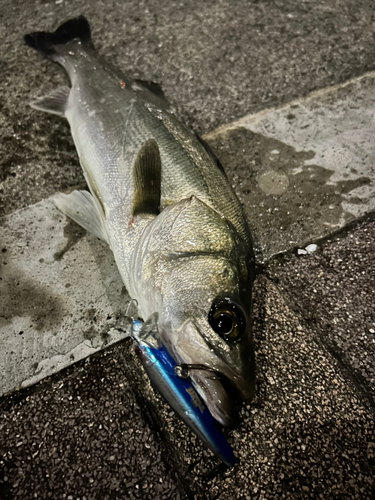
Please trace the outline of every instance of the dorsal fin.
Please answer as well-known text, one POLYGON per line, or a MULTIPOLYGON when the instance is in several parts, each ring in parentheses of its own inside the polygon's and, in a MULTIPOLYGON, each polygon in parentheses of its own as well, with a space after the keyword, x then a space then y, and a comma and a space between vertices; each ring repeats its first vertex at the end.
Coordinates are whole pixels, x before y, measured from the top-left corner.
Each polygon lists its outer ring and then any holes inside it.
POLYGON ((227 176, 223 166, 214 153, 209 145, 202 137, 197 134, 195 134, 198 140, 212 159, 213 159, 219 169, 224 175, 227 180, 227 176))
POLYGON ((158 145, 154 139, 149 139, 143 144, 134 161, 133 168, 133 182, 134 186, 133 199, 133 215, 146 214, 153 214, 157 215, 159 211, 161 192, 161 160, 158 145))
POLYGON ((147 80, 135 79, 134 81, 139 85, 140 85, 148 90, 154 94, 158 97, 164 99, 166 99, 163 91, 160 86, 156 83, 149 80, 147 80))

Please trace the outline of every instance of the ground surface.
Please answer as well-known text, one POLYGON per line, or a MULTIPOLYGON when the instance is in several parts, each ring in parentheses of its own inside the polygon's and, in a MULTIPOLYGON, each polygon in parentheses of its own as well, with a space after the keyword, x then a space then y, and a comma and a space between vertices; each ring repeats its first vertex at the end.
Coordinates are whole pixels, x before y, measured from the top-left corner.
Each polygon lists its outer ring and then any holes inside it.
MULTIPOLYGON (((55 28, 60 21, 82 13, 91 21, 94 41, 108 60, 137 77, 159 82, 183 121, 206 134, 225 167, 253 227, 259 263, 265 261, 255 285, 254 328, 259 383, 254 403, 243 408, 241 427, 227 435, 241 463, 221 477, 204 478, 217 462, 153 392, 133 354, 130 341, 125 340, 71 366, 29 388, 0 399, 0 499, 27 498, 99 499, 104 498, 195 498, 224 499, 327 498, 374 499, 375 319, 373 293, 375 282, 375 232, 371 191, 374 185, 371 127, 370 98, 374 91, 373 76, 313 101, 299 101, 302 112, 285 112, 290 128, 264 127, 251 117, 226 129, 212 130, 260 110, 306 96, 310 91, 341 83, 375 69, 374 7, 368 1, 181 2, 64 2, 3 1, 0 16, 0 215, 4 215, 1 246, 1 298, 9 314, 0 316, 0 327, 19 336, 2 358, 13 360, 12 371, 24 381, 29 352, 59 356, 58 346, 71 341, 51 373, 84 355, 67 362, 75 344, 66 332, 76 325, 77 345, 86 340, 93 350, 108 343, 108 323, 116 330, 127 299, 105 247, 51 212, 48 196, 84 183, 67 125, 63 120, 33 111, 27 105, 31 98, 42 95, 67 80, 60 69, 22 45, 25 32, 55 28), (333 125, 340 116, 347 117, 353 108, 368 131, 364 148, 350 149, 354 132, 333 125), (325 165, 318 134, 303 135, 306 115, 313 123, 316 116, 327 116, 328 129, 330 161, 325 165), (89 255, 87 283, 93 275, 98 283, 91 303, 84 285, 82 255, 89 255), (60 319, 58 336, 53 309, 56 302, 72 309, 60 319), (36 209, 40 212, 33 229, 24 230, 36 209), (303 147, 293 143, 293 136, 303 140, 303 147), (85 310, 76 324, 76 311, 85 310), (53 312, 46 317, 45 303, 53 312), (306 243, 318 243, 313 250, 306 243)), ((275 111, 269 111, 264 122, 275 123, 275 111)), ((40 358, 28 363, 38 374, 40 358)))

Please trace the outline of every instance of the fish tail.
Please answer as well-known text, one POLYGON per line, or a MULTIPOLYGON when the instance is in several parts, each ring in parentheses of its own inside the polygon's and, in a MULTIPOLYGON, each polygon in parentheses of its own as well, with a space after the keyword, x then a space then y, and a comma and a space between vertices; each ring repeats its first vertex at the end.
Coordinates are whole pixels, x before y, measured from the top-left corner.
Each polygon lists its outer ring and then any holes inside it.
POLYGON ((53 55, 59 52, 59 46, 65 45, 73 40, 78 39, 83 44, 91 44, 91 35, 89 23, 85 17, 82 15, 64 23, 57 28, 57 30, 51 33, 47 32, 35 32, 24 36, 25 44, 48 57, 53 57, 53 55))

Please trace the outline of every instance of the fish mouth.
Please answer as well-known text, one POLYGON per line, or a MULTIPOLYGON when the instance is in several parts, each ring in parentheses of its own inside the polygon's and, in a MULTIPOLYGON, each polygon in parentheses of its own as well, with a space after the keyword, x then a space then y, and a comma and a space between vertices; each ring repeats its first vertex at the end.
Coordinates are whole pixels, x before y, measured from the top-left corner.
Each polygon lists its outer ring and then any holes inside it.
POLYGON ((216 374, 205 370, 194 370, 190 375, 191 380, 196 390, 201 398, 204 402, 211 414, 222 426, 230 428, 237 428, 240 422, 239 407, 239 400, 236 388, 223 374, 219 373, 216 374))
POLYGON ((227 351, 226 356, 205 342, 204 349, 202 344, 203 336, 200 329, 192 322, 187 322, 176 337, 176 342, 170 345, 180 368, 185 368, 185 376, 189 376, 197 392, 207 407, 211 414, 222 426, 232 428, 237 427, 240 421, 239 409, 242 402, 249 403, 253 398, 255 390, 255 370, 254 351, 251 341, 246 341, 241 345, 233 345, 227 351))
POLYGON ((222 372, 214 370, 197 370, 190 371, 189 374, 193 384, 198 393, 203 400, 211 414, 222 426, 229 428, 237 428, 240 422, 240 417, 239 413, 242 402, 249 403, 253 399, 255 390, 255 380, 247 383, 243 381, 239 384, 231 377, 229 377, 222 372))
POLYGON ((233 428, 238 427, 240 420, 239 411, 242 401, 250 402, 253 397, 255 384, 248 384, 244 387, 245 393, 228 377, 218 370, 199 364, 182 364, 178 365, 180 377, 181 376, 190 378, 196 390, 214 418, 224 427, 233 428))

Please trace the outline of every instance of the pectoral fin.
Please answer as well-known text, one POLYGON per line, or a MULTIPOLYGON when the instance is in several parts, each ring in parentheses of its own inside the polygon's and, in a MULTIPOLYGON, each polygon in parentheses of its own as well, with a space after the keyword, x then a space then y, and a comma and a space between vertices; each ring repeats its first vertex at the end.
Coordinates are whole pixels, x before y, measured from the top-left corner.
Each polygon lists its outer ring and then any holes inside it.
POLYGON ((62 86, 53 91, 49 94, 35 100, 30 105, 35 109, 53 114, 64 117, 70 91, 69 87, 62 86))
POLYGON ((148 214, 153 214, 157 215, 159 211, 161 192, 161 160, 158 145, 154 139, 148 139, 142 146, 133 164, 133 182, 134 186, 133 201, 133 215, 148 214))
POLYGON ((109 244, 104 222, 105 218, 102 207, 96 198, 87 191, 74 191, 67 195, 60 193, 54 197, 54 201, 57 207, 64 213, 71 218, 85 229, 104 241, 109 244))

